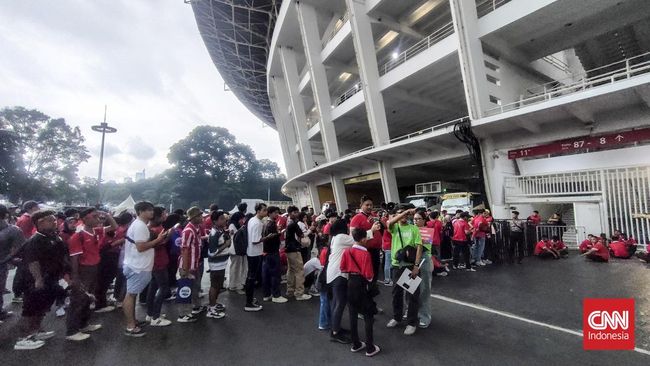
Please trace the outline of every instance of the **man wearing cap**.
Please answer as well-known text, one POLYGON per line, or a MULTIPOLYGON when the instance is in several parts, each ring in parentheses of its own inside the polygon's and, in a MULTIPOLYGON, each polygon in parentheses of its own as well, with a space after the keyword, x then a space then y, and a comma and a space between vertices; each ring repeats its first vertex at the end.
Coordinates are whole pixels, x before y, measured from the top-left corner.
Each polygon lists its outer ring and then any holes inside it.
POLYGON ((524 240, 524 236, 525 222, 519 218, 519 211, 512 211, 512 219, 509 223, 510 228, 509 255, 509 262, 514 263, 515 250, 517 250, 517 263, 521 265, 523 257, 524 240))
POLYGON ((16 222, 16 226, 21 229, 25 238, 29 238, 35 233, 36 229, 31 218, 32 214, 39 210, 38 202, 33 201, 26 201, 23 205, 23 213, 16 222))
POLYGON ((11 313, 4 310, 3 307, 3 296, 6 290, 6 284, 8 275, 9 265, 13 259, 14 256, 23 245, 25 243, 25 239, 21 229, 14 225, 10 225, 7 220, 9 215, 9 211, 5 205, 0 204, 0 322, 7 318, 11 313))
POLYGON ((208 308, 204 306, 201 306, 199 294, 201 287, 201 275, 200 271, 201 249, 201 235, 199 226, 202 221, 202 212, 199 207, 193 206, 186 212, 188 222, 182 232, 181 239, 181 254, 179 258, 179 274, 181 278, 189 278, 194 280, 192 284, 191 295, 191 309, 184 305, 179 312, 178 322, 183 323, 195 322, 199 314, 208 308))
POLYGON ((28 350, 40 348, 44 345, 44 341, 54 336, 54 331, 44 331, 41 327, 42 321, 45 315, 55 301, 64 291, 58 283, 63 276, 67 269, 66 254, 65 246, 56 233, 57 225, 56 218, 53 211, 34 211, 30 216, 37 231, 26 243, 23 249, 25 292, 23 305, 21 337, 14 345, 15 350, 28 350))

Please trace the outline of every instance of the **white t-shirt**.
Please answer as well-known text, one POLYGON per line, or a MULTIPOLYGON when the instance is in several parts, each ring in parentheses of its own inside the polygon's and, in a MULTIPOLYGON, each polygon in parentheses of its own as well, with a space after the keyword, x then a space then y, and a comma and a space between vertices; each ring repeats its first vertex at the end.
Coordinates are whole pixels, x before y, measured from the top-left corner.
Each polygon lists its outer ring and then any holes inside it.
MULTIPOLYGON (((125 242, 124 266, 127 266, 137 273, 144 271, 148 272, 152 271, 154 260, 154 249, 152 248, 142 252, 138 252, 136 245, 127 239, 125 242)), ((150 238, 150 233, 146 224, 139 218, 132 222, 127 232, 126 236, 136 242, 148 242, 150 238)))
POLYGON ((263 222, 255 216, 250 218, 247 224, 248 234, 248 241, 247 256, 251 257, 263 255, 263 243, 253 244, 253 242, 259 242, 262 236, 263 228, 263 222))
POLYGON ((315 257, 313 258, 312 258, 304 264, 303 273, 304 271, 304 276, 307 276, 313 272, 318 270, 318 271, 322 270, 322 266, 320 262, 319 258, 315 257))
POLYGON ((329 259, 327 270, 327 283, 331 283, 333 281, 339 276, 343 277, 347 279, 349 275, 341 272, 340 265, 343 254, 346 248, 351 248, 355 243, 354 239, 350 235, 346 234, 339 234, 334 236, 331 242, 330 254, 329 259))

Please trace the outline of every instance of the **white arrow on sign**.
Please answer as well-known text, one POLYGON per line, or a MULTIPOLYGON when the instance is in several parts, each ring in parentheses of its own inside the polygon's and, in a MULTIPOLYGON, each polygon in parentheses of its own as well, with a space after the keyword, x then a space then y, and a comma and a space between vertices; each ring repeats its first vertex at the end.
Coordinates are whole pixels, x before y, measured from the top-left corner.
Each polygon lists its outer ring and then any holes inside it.
POLYGON ((620 135, 618 135, 614 138, 618 141, 616 142, 619 142, 624 139, 624 136, 620 135))

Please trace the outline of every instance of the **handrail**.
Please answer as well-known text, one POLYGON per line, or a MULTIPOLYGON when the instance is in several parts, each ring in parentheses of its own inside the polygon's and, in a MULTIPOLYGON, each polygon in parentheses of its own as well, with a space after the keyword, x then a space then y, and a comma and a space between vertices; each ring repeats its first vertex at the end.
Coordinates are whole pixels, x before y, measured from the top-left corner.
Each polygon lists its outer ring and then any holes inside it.
POLYGON ((521 108, 526 106, 540 103, 557 97, 566 95, 585 90, 589 88, 606 84, 611 84, 620 80, 628 79, 643 74, 650 73, 650 51, 649 52, 586 71, 573 77, 557 80, 527 89, 531 96, 523 97, 519 100, 490 109, 486 111, 486 116, 494 115, 521 108), (596 72, 611 68, 620 64, 620 68, 593 75, 596 72), (574 78, 578 78, 577 82, 574 78))
POLYGON ((380 76, 385 74, 396 67, 400 65, 421 52, 429 48, 448 36, 454 33, 453 22, 449 22, 438 29, 425 38, 419 41, 395 57, 386 62, 379 68, 380 76))
POLYGON ((351 88, 347 90, 336 99, 335 103, 335 107, 340 105, 351 97, 358 92, 362 90, 362 85, 360 81, 357 81, 351 88))
MULTIPOLYGON (((454 120, 449 121, 439 124, 411 133, 400 136, 389 140, 389 144, 390 144, 420 136, 427 133, 432 133, 437 130, 439 130, 458 123, 469 120, 469 116, 465 116, 454 120)), ((347 157, 358 154, 371 149, 375 147, 372 145, 342 156, 338 159, 341 159, 347 157)))
POLYGON ((561 71, 567 73, 567 74, 571 74, 569 65, 567 63, 552 55, 549 55, 542 58, 544 61, 555 67, 561 71))
POLYGON ((322 46, 325 47, 326 44, 333 39, 334 36, 338 33, 345 23, 349 20, 350 14, 347 10, 339 19, 340 21, 330 32, 330 33, 323 38, 322 42, 322 46))
POLYGON ((510 2, 512 0, 486 0, 477 4, 477 14, 478 18, 480 18, 495 10, 506 3, 510 2))

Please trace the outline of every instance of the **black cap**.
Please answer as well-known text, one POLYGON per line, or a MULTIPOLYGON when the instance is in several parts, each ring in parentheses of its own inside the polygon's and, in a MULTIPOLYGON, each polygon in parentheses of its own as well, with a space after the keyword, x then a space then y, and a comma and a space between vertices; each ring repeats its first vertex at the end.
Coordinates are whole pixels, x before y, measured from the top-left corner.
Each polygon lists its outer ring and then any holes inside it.
POLYGON ((517 215, 521 214, 517 211, 512 211, 513 214, 517 215))
POLYGON ((31 218, 32 222, 35 226, 37 225, 39 220, 43 218, 49 216, 54 215, 57 213, 55 211, 49 210, 40 210, 42 211, 38 211, 31 215, 31 218))
POLYGON ((24 202, 23 207, 23 211, 28 211, 36 207, 38 207, 38 203, 30 200, 31 201, 28 201, 24 202))

